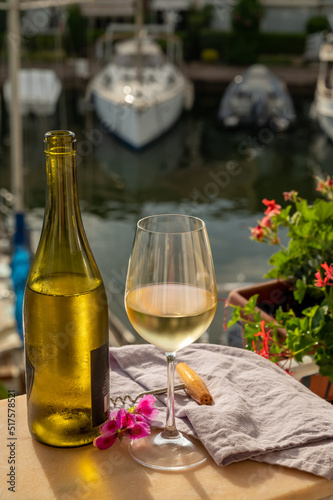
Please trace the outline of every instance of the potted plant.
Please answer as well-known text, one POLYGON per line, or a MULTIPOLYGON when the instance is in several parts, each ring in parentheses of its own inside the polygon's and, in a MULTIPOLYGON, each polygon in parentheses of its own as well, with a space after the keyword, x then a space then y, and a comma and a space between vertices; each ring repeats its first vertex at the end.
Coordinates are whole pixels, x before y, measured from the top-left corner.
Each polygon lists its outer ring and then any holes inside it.
MULTIPOLYGON (((324 383, 324 388, 314 391, 328 399, 333 398, 329 393, 330 384, 333 380, 333 197, 333 180, 329 176, 325 180, 317 178, 317 190, 321 195, 311 204, 293 191, 283 193, 287 205, 283 208, 272 200, 263 199, 266 208, 262 219, 251 231, 251 238, 257 242, 270 244, 278 247, 278 251, 269 259, 272 269, 263 277, 275 279, 255 286, 231 291, 226 303, 234 307, 232 317, 228 324, 228 328, 240 321, 243 326, 244 343, 246 347, 275 362, 292 372, 294 364, 299 364, 304 370, 304 359, 312 360, 324 383), (281 243, 284 238, 287 244, 281 243)), ((318 383, 318 377, 312 381, 318 383)))

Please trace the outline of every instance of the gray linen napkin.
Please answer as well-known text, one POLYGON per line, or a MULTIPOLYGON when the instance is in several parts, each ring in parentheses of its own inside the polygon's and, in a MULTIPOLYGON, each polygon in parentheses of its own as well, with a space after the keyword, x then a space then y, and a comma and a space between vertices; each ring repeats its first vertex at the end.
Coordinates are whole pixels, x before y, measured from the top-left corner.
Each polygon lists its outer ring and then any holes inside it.
MULTIPOLYGON (((185 362, 190 366, 202 377, 213 396, 214 402, 212 406, 200 406, 182 390, 175 394, 175 407, 178 429, 198 437, 217 464, 223 466, 246 459, 250 459, 299 469, 333 480, 333 406, 315 395, 304 386, 271 362, 251 352, 237 348, 208 344, 194 344, 177 352, 176 362, 185 362)), ((166 386, 167 379, 165 354, 151 344, 110 348, 111 374, 111 396, 128 394, 134 396, 144 391, 166 386)), ((160 414, 156 425, 163 427, 165 419, 165 396, 158 396, 160 414)), ((176 375, 175 383, 180 382, 176 375)))

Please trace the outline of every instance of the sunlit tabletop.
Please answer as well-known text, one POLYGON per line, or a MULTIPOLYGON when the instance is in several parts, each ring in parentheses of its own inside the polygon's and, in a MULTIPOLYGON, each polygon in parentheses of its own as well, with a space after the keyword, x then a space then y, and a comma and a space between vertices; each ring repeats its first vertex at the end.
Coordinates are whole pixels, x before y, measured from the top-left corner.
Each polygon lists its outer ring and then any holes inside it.
POLYGON ((26 421, 26 396, 18 396, 15 400, 15 418, 10 421, 10 429, 14 431, 14 435, 10 435, 8 423, 8 400, 0 400, 0 469, 1 473, 0 490, 0 500, 15 498, 21 500, 58 499, 62 500, 113 499, 119 500, 132 498, 138 500, 199 499, 252 500, 317 500, 333 495, 333 482, 293 469, 257 463, 249 460, 230 465, 224 468, 218 466, 210 459, 204 464, 189 471, 173 473, 157 471, 143 467, 132 460, 128 454, 125 444, 118 442, 108 450, 101 451, 91 445, 79 448, 65 449, 47 447, 33 440, 29 433, 26 421))

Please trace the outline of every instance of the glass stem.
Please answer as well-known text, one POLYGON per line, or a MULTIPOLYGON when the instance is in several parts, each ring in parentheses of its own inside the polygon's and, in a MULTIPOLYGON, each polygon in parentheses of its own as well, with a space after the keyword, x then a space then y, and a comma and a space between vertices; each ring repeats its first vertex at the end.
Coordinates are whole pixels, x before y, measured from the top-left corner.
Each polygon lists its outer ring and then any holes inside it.
POLYGON ((162 433, 163 438, 174 438, 180 434, 177 430, 175 421, 174 400, 174 374, 176 353, 166 353, 167 359, 167 411, 166 422, 165 427, 162 433))

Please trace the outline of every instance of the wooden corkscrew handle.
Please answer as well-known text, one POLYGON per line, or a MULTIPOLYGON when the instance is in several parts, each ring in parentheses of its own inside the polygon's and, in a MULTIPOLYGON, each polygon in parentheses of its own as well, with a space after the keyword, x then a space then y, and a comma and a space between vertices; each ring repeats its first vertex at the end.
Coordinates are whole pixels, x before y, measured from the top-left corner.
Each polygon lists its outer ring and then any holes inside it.
POLYGON ((201 405, 212 405, 213 399, 207 387, 204 382, 196 372, 185 363, 177 363, 176 368, 178 375, 184 383, 186 392, 196 401, 201 405))

